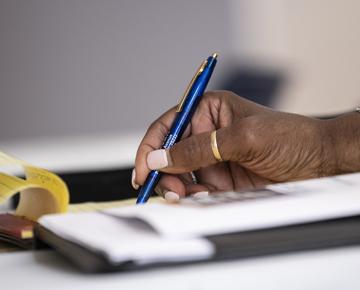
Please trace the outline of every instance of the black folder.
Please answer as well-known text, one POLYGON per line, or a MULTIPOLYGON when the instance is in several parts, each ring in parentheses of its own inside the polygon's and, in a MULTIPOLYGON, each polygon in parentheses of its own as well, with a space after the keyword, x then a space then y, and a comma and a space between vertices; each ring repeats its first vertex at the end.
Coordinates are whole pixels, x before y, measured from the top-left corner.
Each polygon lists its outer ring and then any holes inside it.
POLYGON ((204 262, 255 257, 256 256, 271 255, 292 252, 321 249, 360 244, 360 216, 351 216, 353 217, 341 218, 309 223, 247 231, 218 235, 207 236, 206 238, 216 247, 215 255, 209 259, 205 260, 192 262, 156 263, 149 265, 141 266, 130 260, 115 264, 111 263, 107 258, 105 254, 100 251, 94 251, 75 243, 65 239, 38 224, 35 230, 37 238, 49 245, 83 270, 87 272, 101 272, 122 271, 139 270, 151 267, 156 267, 204 262))

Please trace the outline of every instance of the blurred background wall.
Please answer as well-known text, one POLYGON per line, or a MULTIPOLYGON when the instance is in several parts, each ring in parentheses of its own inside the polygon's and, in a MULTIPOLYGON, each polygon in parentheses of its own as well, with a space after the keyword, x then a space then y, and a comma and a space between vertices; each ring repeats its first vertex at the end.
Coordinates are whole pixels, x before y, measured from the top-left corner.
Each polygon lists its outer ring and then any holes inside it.
POLYGON ((355 0, 334 1, 330 0, 300 0, 296 1, 278 0, 235 0, 230 3, 234 6, 231 10, 231 34, 235 36, 233 46, 239 59, 261 66, 283 71, 286 79, 274 104, 276 108, 288 111, 314 115, 331 114, 353 110, 356 104, 360 105, 360 75, 359 71, 360 63, 360 19, 359 15, 360 7, 360 2, 355 0))
POLYGON ((232 89, 245 96, 283 110, 314 115, 331 114, 353 109, 360 101, 359 87, 360 81, 359 66, 360 36, 360 1, 333 1, 237 0, 217 1, 201 0, 189 1, 91 0, 0 0, 0 134, 1 140, 43 136, 77 135, 104 132, 120 133, 145 130, 150 123, 165 110, 177 102, 200 61, 214 51, 220 52, 219 64, 209 87, 213 89, 232 89))

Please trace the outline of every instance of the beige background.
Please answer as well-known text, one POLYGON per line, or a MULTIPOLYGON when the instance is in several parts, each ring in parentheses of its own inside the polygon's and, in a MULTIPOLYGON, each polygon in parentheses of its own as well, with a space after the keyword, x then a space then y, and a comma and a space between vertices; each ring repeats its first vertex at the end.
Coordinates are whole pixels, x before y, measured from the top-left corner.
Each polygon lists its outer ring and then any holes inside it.
POLYGON ((283 110, 308 114, 318 114, 335 113, 354 109, 355 105, 360 105, 360 25, 360 2, 353 0, 336 1, 332 0, 309 0, 299 1, 277 0, 251 0, 235 1, 230 1, 234 8, 231 15, 232 23, 232 34, 238 36, 233 46, 237 49, 240 58, 247 60, 252 60, 260 65, 266 65, 272 67, 280 67, 288 73, 289 81, 286 87, 282 91, 276 107, 283 110), (240 13, 244 17, 239 17, 240 13))

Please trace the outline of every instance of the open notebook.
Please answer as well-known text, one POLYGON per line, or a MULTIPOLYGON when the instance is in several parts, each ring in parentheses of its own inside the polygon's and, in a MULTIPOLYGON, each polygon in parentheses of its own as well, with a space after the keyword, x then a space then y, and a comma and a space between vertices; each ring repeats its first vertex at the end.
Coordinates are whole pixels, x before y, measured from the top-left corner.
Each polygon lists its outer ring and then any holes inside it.
POLYGON ((168 264, 217 259, 232 258, 325 247, 354 244, 360 242, 360 173, 296 182, 270 185, 263 189, 245 192, 229 192, 216 194, 203 198, 187 198, 179 204, 150 204, 106 209, 98 212, 76 213, 45 215, 39 219, 38 236, 85 270, 96 271, 137 268, 157 264, 168 264))

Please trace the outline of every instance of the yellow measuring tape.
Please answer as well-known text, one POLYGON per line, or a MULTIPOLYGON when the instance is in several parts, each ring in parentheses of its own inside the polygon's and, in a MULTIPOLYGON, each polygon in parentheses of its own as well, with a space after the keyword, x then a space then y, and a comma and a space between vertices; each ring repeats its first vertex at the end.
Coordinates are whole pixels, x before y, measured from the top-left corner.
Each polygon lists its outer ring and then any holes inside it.
POLYGON ((0 172, 2 167, 21 166, 23 169, 26 179, 23 179, 16 176, 1 172, 0 173, 0 204, 5 202, 8 199, 20 191, 20 197, 19 204, 16 210, 15 214, 33 220, 37 220, 41 215, 52 213, 62 213, 67 211, 69 200, 69 193, 66 185, 60 177, 44 169, 33 166, 30 164, 8 155, 0 151, 0 172))

